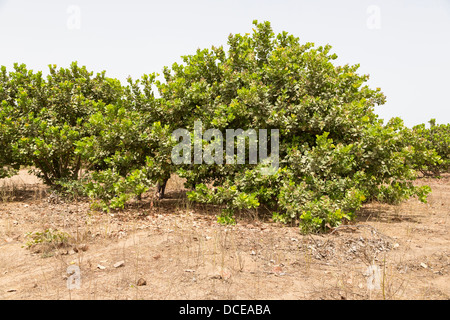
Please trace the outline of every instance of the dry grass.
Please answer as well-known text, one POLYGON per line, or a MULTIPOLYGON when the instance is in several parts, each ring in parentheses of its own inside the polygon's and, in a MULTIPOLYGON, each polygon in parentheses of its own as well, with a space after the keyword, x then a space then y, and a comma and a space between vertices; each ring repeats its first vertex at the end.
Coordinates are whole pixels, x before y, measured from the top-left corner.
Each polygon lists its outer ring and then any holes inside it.
POLYGON ((420 180, 419 184, 429 182, 433 190, 428 205, 412 199, 397 207, 374 203, 365 206, 354 225, 339 229, 331 234, 302 236, 297 228, 261 220, 254 217, 240 218, 236 226, 223 226, 216 223, 216 207, 189 204, 186 199, 182 180, 172 177, 167 187, 168 199, 153 203, 150 195, 140 203, 131 205, 127 210, 108 214, 91 210, 87 202, 52 203, 48 202, 42 186, 4 182, 5 199, 0 205, 0 298, 5 299, 448 299, 450 295, 448 218, 450 205, 450 176, 440 180, 420 180), (47 230, 68 234, 67 241, 62 245, 58 240, 26 248, 26 232, 43 232, 47 230), (79 266, 81 273, 81 288, 69 290, 66 284, 70 277, 66 269, 72 265, 79 266), (369 275, 366 270, 371 266, 379 271, 379 286, 371 291, 368 286, 369 275), (123 265, 115 267, 116 263, 122 261, 123 265))

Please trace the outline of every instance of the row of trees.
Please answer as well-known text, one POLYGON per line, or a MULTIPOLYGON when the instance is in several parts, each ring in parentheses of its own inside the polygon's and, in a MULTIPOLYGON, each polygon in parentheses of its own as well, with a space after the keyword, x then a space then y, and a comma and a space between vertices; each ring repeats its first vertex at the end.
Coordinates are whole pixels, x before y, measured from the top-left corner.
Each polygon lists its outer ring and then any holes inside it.
MULTIPOLYGON (((333 62, 337 57, 329 45, 316 47, 313 43, 301 44, 298 38, 285 32, 275 35, 269 22, 254 22, 253 34, 229 35, 227 52, 223 47, 199 50, 193 55, 182 56, 184 62, 163 70, 164 81, 157 80, 157 74, 145 75, 136 80, 129 78, 126 85, 101 73, 95 75, 74 63, 67 69, 51 65, 48 77, 18 64, 9 72, 2 66, 0 76, 0 177, 10 176, 21 166, 31 166, 35 174, 47 184, 63 192, 78 192, 96 200, 104 209, 121 208, 133 197, 138 198, 156 184, 162 198, 166 180, 175 172, 187 179, 187 185, 194 190, 188 193, 190 201, 223 205, 223 211, 219 218, 221 222, 233 223, 235 211, 266 209, 272 213, 275 220, 286 222, 297 221, 304 232, 325 230, 353 217, 364 202, 373 200, 396 203, 415 195, 423 202, 430 188, 414 186, 412 182, 420 171, 425 174, 438 174, 449 169, 449 125, 436 125, 433 119, 429 130, 423 125, 408 129, 398 117, 385 124, 374 112, 374 107, 386 102, 382 91, 364 85, 369 76, 357 74, 358 65, 335 66, 333 62), (195 121, 202 121, 203 130, 215 128, 223 132, 227 129, 279 129, 279 170, 273 175, 261 175, 261 164, 193 164, 175 165, 171 160, 172 149, 178 142, 171 136, 174 129, 185 128, 193 133, 195 121)), ((203 141, 204 147, 213 142, 203 141)))

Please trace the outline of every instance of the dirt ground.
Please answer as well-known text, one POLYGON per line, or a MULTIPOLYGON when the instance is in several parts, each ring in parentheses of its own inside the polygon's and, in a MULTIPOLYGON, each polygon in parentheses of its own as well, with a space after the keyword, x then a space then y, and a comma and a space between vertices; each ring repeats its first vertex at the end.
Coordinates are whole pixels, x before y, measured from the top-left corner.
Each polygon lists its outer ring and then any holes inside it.
POLYGON ((449 234, 450 192, 450 174, 440 179, 421 179, 417 183, 430 185, 433 191, 426 205, 413 198, 398 206, 373 203, 364 206, 354 224, 338 228, 326 235, 302 235, 297 227, 286 226, 256 218, 239 219, 235 226, 221 226, 216 221, 217 209, 187 203, 180 179, 170 179, 167 189, 167 199, 153 203, 149 197, 121 212, 105 213, 91 210, 88 201, 76 201, 66 202, 48 193, 45 187, 25 171, 12 179, 0 179, 0 299, 91 299, 250 299, 422 299, 433 300, 450 298, 450 238, 449 234), (37 243, 46 235, 48 242, 37 243))

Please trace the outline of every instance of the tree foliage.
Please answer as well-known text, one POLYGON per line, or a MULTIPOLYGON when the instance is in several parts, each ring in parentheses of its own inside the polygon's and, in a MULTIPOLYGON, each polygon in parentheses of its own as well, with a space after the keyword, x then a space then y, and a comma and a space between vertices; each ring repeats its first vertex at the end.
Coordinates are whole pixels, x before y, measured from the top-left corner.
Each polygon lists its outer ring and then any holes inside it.
POLYGON ((410 140, 415 154, 414 160, 417 164, 417 168, 424 176, 437 176, 450 170, 450 124, 436 124, 436 119, 431 119, 429 122, 430 127, 428 129, 424 123, 413 127, 411 131, 411 136, 410 140))
POLYGON ((385 103, 385 97, 378 88, 374 90, 364 85, 369 76, 357 74, 358 65, 335 66, 333 62, 337 57, 329 45, 316 47, 311 43, 301 44, 297 38, 284 32, 275 36, 268 22, 262 23, 255 22, 253 34, 231 35, 228 40, 229 49, 226 54, 222 47, 209 50, 198 50, 196 54, 183 57, 185 65, 173 64, 172 72, 166 71, 166 83, 163 88, 163 98, 173 102, 173 109, 187 110, 190 120, 184 122, 190 124, 196 119, 201 119, 206 128, 280 129, 280 168, 275 176, 263 176, 258 173, 261 166, 248 164, 234 167, 218 180, 216 167, 205 172, 204 166, 193 167, 186 176, 196 176, 198 182, 220 182, 219 189, 207 189, 204 184, 188 195, 192 201, 226 205, 229 210, 244 210, 266 207, 274 211, 274 218, 285 222, 298 221, 305 231, 316 231, 336 226, 345 219, 351 219, 365 201, 376 200, 395 203, 415 195, 424 201, 428 188, 415 186, 411 183, 416 177, 414 158, 406 138, 408 131, 400 119, 393 119, 385 126, 374 112, 374 106, 385 103))
MULTIPOLYGON (((67 69, 49 66, 49 76, 27 69, 25 65, 16 64, 10 73, 2 66, 0 76, 0 178, 13 174, 21 165, 33 166, 36 175, 53 188, 66 189, 78 185, 79 189, 106 210, 123 208, 132 198, 138 199, 155 184, 162 186, 174 172, 187 179, 188 198, 194 202, 222 205, 223 210, 217 221, 223 223, 235 223, 235 212, 270 212, 274 220, 286 223, 298 223, 304 232, 324 231, 354 217, 364 202, 375 200, 395 204, 415 195, 423 202, 431 189, 413 185, 417 172, 438 174, 449 169, 449 125, 436 125, 433 119, 429 130, 422 124, 409 130, 398 117, 385 123, 373 112, 376 106, 384 104, 386 99, 379 88, 373 89, 366 84, 370 76, 357 73, 359 65, 336 65, 337 56, 329 45, 317 46, 312 43, 301 43, 299 38, 284 32, 275 35, 269 22, 254 21, 253 33, 229 35, 227 48, 198 49, 194 54, 183 56, 182 62, 163 69, 163 81, 155 74, 146 74, 136 80, 129 78, 125 85, 101 72, 95 75, 74 63, 67 69), (279 167, 269 175, 261 170, 268 167, 260 157, 258 163, 250 163, 247 151, 245 164, 224 164, 212 163, 174 165, 171 158, 172 149, 178 142, 171 135, 176 129, 185 128, 192 134, 196 120, 202 123, 202 132, 213 128, 223 132, 229 129, 255 130, 258 137, 262 130, 279 129, 279 167)), ((202 147, 210 147, 213 142, 203 138, 202 147)), ((268 145, 277 140, 274 136, 268 136, 268 145)))
POLYGON ((56 186, 58 181, 66 179, 77 179, 82 166, 81 157, 75 154, 75 143, 89 134, 84 129, 84 124, 97 107, 97 103, 116 104, 122 97, 120 82, 106 77, 104 72, 93 77, 93 73, 74 63, 67 69, 62 68, 58 69, 53 65, 49 65, 49 75, 45 78, 41 72, 35 72, 28 70, 24 64, 15 64, 13 72, 6 73, 6 68, 2 67, 0 96, 1 102, 0 122, 2 123, 2 144, 7 143, 4 149, 5 154, 0 161, 7 162, 14 167, 21 165, 33 165, 37 176, 43 179, 46 184, 56 186))

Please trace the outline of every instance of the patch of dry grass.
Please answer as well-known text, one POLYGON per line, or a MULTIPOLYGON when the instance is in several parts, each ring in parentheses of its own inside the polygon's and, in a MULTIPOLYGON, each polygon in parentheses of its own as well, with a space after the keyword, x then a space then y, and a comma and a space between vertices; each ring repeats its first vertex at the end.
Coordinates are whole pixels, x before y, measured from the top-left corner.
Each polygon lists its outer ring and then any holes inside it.
POLYGON ((182 179, 171 179, 167 187, 167 199, 155 202, 149 193, 140 204, 132 204, 124 211, 107 213, 90 210, 89 202, 50 203, 46 198, 28 192, 25 199, 19 198, 23 188, 17 184, 10 187, 13 197, 0 204, 0 298, 7 299, 448 299, 450 294, 448 213, 450 194, 450 176, 442 180, 430 180, 433 190, 427 205, 412 199, 398 206, 391 206, 375 203, 366 205, 354 223, 324 235, 301 235, 297 227, 286 226, 252 217, 241 217, 235 226, 225 226, 217 224, 218 207, 188 204, 182 179), (27 240, 26 232, 45 232, 45 230, 64 232, 69 240, 61 247, 60 241, 49 241, 47 248, 38 252, 23 247, 27 240), (81 288, 69 290, 66 285, 71 275, 67 273, 67 267, 75 265, 81 269, 81 288), (379 284, 373 289, 369 288, 369 267, 379 272, 379 284))

